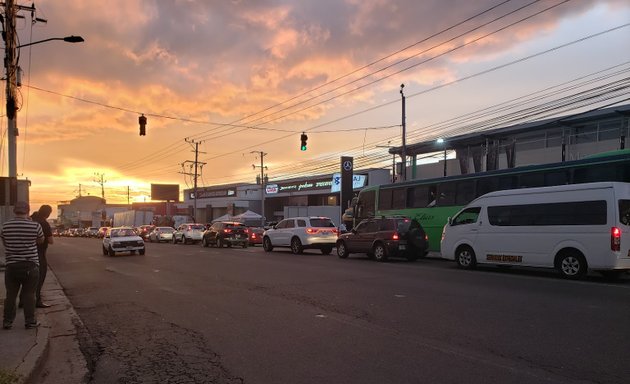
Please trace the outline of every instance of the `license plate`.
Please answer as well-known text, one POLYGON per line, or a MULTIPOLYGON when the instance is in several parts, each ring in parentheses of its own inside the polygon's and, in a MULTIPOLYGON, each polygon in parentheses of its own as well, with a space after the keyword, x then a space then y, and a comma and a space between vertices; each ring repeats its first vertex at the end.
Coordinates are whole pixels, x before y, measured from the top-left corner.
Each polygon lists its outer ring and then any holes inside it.
POLYGON ((402 250, 406 250, 406 245, 399 245, 399 249, 402 250))

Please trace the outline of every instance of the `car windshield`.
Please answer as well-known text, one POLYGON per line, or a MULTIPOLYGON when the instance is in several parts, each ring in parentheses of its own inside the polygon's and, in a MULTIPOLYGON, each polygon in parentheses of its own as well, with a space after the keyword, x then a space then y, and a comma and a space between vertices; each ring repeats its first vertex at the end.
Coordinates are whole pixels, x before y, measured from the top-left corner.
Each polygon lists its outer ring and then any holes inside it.
POLYGON ((171 233, 175 230, 173 228, 165 227, 162 227, 158 228, 159 233, 160 232, 167 233, 171 233))
POLYGON ((335 226, 330 219, 326 218, 311 218, 310 220, 311 226, 316 227, 335 227, 335 226))
POLYGON ((240 224, 226 224, 226 228, 242 229, 246 229, 246 227, 244 225, 240 224))
POLYGON ((201 231, 205 230, 206 227, 203 225, 191 225, 190 228, 190 230, 201 230, 201 231))
POLYGON ((112 230, 111 235, 111 237, 121 237, 130 236, 134 236, 137 234, 131 229, 119 229, 117 230, 112 230))

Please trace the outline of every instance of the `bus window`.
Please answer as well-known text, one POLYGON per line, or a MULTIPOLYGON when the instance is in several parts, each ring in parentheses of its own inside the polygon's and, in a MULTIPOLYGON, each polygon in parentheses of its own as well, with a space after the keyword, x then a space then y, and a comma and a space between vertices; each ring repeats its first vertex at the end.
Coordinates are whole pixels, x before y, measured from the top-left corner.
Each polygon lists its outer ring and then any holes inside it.
POLYGON ((519 186, 517 187, 522 188, 541 187, 545 185, 545 178, 543 173, 529 173, 520 175, 519 186))
POLYGON ((426 207, 430 202, 429 195, 430 197, 429 190, 429 186, 417 186, 412 188, 408 188, 408 199, 407 197, 408 206, 412 208, 426 207))
POLYGON ((406 208, 406 188, 397 188, 393 190, 392 197, 392 208, 395 209, 402 209, 406 208))
POLYGON ((455 202, 458 205, 466 205, 475 198, 475 181, 463 181, 457 183, 457 186, 455 202))
POLYGON ((499 178, 499 183, 497 191, 498 190, 506 190, 513 189, 517 188, 517 177, 515 176, 505 176, 499 178))
POLYGON ((482 196, 487 193, 495 191, 499 189, 499 179, 496 177, 489 177, 478 180, 477 184, 476 197, 482 196))
POLYGON ((454 205, 455 199, 456 186, 454 182, 448 183, 442 183, 438 185, 438 195, 437 206, 445 206, 454 205))
POLYGON ((381 189, 379 193, 379 201, 378 206, 379 210, 387 210, 392 208, 392 194, 393 190, 391 189, 381 189))
POLYGON ((583 183, 603 181, 622 181, 617 179, 617 171, 618 167, 611 164, 606 166, 582 167, 575 169, 574 174, 574 183, 583 183))
POLYGON ((564 185, 569 184, 569 176, 568 172, 564 171, 560 171, 556 172, 550 172, 545 174, 545 186, 549 186, 564 185))
POLYGON ((376 193, 375 190, 368 190, 370 191, 361 192, 358 197, 356 209, 357 211, 354 218, 356 223, 368 217, 373 217, 375 214, 375 197, 376 193))

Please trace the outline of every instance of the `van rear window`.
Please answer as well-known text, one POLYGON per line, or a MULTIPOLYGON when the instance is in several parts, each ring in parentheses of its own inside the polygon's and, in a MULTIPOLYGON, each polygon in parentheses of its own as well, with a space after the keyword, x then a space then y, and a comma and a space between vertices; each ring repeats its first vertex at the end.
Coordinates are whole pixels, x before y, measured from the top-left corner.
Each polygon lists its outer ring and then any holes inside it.
POLYGON ((619 217, 622 224, 630 226, 630 200, 619 200, 619 217))
POLYGON ((498 226, 543 226, 566 225, 605 225, 607 222, 606 201, 602 200, 600 201, 592 201, 534 204, 496 206, 488 207, 488 218, 491 225, 498 226))

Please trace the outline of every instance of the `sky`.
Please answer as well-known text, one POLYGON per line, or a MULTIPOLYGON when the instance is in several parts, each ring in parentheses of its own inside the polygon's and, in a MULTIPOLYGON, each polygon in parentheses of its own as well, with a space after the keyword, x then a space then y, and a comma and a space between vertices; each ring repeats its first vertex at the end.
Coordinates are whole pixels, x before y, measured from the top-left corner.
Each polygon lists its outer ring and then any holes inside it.
MULTIPOLYGON (((105 196, 107 202, 150 201, 150 184, 180 184, 180 191, 193 185, 190 168, 198 142, 200 168, 199 187, 255 181, 262 152, 270 181, 337 172, 340 156, 354 156, 356 168, 389 167, 392 158, 386 147, 401 145, 402 104, 401 87, 406 101, 406 144, 523 122, 629 102, 627 89, 610 90, 612 84, 626 85, 630 63, 630 3, 626 1, 554 0, 423 0, 258 0, 206 1, 184 0, 115 0, 104 2, 72 0, 39 0, 34 17, 47 20, 32 23, 30 11, 17 20, 19 45, 76 34, 86 39, 82 44, 50 41, 18 49, 22 76, 18 99, 17 177, 30 180, 30 205, 63 203, 81 195, 105 196), (139 136, 138 116, 147 116, 147 136, 139 136), (308 134, 308 150, 300 151, 300 133, 308 134)), ((1 116, 0 175, 8 176, 6 115, 1 116)))

